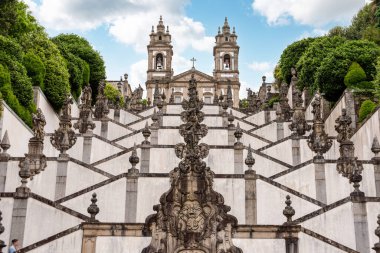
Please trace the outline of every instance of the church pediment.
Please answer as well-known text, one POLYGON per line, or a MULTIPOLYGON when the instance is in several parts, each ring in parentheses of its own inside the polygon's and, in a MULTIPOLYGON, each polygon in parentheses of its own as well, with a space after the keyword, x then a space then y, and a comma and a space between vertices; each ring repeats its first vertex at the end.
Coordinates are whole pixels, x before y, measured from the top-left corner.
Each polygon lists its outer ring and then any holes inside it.
POLYGON ((199 82, 215 82, 214 78, 213 77, 209 75, 204 73, 197 70, 189 70, 187 71, 174 76, 173 77, 171 81, 173 82, 175 81, 180 82, 182 81, 187 82, 191 79, 191 75, 194 74, 194 78, 199 82))

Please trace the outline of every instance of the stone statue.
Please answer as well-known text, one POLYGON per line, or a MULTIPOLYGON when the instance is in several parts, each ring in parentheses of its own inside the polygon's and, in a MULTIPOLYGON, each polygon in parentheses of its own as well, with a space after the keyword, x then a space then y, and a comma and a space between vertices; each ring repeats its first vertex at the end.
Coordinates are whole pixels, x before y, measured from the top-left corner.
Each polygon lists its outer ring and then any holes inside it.
POLYGON ((46 121, 41 109, 39 107, 36 114, 33 113, 32 116, 33 128, 34 138, 38 140, 43 141, 45 135, 44 128, 46 124, 46 121))
POLYGON ((106 118, 109 112, 108 104, 108 100, 104 94, 105 84, 104 80, 102 81, 101 81, 99 85, 98 92, 97 100, 95 104, 95 110, 94 114, 95 118, 99 119, 103 119, 106 118))
POLYGON ((347 141, 351 138, 352 134, 352 130, 351 125, 352 121, 351 117, 348 116, 347 113, 346 109, 342 109, 342 115, 337 118, 335 122, 336 122, 335 129, 337 132, 338 133, 337 137, 337 141, 341 143, 342 142, 347 141))

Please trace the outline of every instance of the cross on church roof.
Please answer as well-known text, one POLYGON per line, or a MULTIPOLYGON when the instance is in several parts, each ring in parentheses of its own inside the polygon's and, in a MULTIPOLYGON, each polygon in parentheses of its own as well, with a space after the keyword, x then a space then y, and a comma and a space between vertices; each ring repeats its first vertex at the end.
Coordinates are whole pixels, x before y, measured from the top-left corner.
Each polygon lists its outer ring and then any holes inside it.
POLYGON ((192 61, 193 66, 192 67, 194 70, 195 66, 194 67, 196 59, 194 57, 191 59, 189 60, 192 61))

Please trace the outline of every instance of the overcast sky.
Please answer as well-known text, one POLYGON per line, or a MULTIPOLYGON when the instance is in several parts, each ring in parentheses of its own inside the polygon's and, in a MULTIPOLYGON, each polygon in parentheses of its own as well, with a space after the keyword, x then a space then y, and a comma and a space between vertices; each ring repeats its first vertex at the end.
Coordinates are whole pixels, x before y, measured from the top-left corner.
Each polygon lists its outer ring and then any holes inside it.
POLYGON ((25 0, 40 23, 45 26, 50 36, 54 36, 60 33, 76 33, 88 39, 95 49, 101 53, 106 63, 107 79, 113 79, 117 80, 125 73, 129 74, 129 81, 135 88, 140 82, 144 88, 147 66, 147 46, 151 26, 157 24, 160 15, 163 16, 164 24, 169 26, 174 48, 173 66, 175 74, 188 70, 191 66, 190 58, 196 57, 196 69, 212 75, 213 65, 212 51, 218 27, 223 25, 224 17, 227 16, 231 27, 235 25, 240 47, 239 65, 240 71, 240 80, 242 84, 241 94, 245 94, 245 88, 250 87, 256 91, 261 83, 261 75, 267 75, 269 81, 273 80, 272 71, 284 48, 295 40, 306 37, 323 35, 332 27, 336 25, 347 25, 358 10, 365 5, 365 0, 192 0, 55 0, 25 0))

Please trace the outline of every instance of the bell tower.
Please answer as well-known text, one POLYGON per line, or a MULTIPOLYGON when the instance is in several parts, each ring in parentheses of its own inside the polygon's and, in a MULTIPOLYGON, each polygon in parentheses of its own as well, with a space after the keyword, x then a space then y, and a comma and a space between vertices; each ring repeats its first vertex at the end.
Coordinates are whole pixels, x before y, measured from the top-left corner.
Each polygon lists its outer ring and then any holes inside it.
POLYGON ((233 96, 233 106, 238 108, 239 98, 239 91, 240 87, 239 76, 239 67, 238 63, 239 55, 239 47, 237 43, 237 36, 235 30, 233 26, 232 33, 229 25, 227 17, 226 16, 222 29, 218 28, 218 33, 215 37, 215 45, 213 49, 214 63, 214 70, 213 74, 218 83, 217 89, 219 94, 221 90, 225 96, 229 82, 231 85, 233 96))
POLYGON ((160 88, 165 88, 161 86, 168 82, 172 75, 172 61, 173 51, 171 42, 171 38, 168 25, 165 30, 165 27, 162 19, 161 15, 155 32, 154 26, 152 26, 152 30, 150 34, 150 41, 147 47, 148 55, 148 65, 146 86, 148 98, 152 96, 152 90, 154 89, 156 80, 159 80, 160 88))

